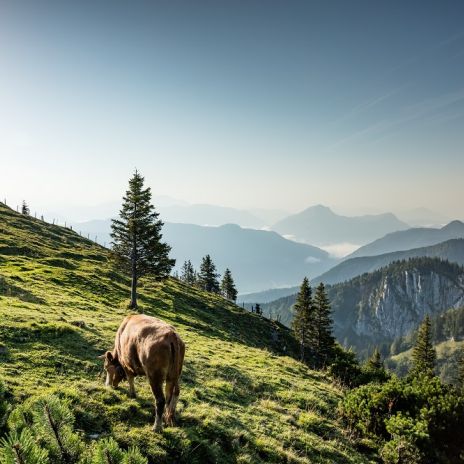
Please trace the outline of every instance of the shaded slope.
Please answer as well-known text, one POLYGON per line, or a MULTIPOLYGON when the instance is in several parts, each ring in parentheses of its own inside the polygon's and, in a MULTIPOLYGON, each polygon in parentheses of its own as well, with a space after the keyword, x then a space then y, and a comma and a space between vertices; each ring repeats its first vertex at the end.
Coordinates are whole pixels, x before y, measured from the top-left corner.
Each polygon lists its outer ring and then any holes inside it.
POLYGON ((464 265, 464 239, 453 239, 439 244, 427 247, 417 248, 405 251, 401 251, 379 255, 353 258, 343 261, 328 271, 313 280, 313 284, 321 282, 328 284, 336 284, 353 278, 362 274, 375 271, 393 262, 418 257, 427 257, 438 258, 464 265))
POLYGON ((188 346, 179 407, 180 426, 166 429, 162 435, 152 434, 153 401, 145 378, 137 379, 138 399, 128 399, 126 385, 118 391, 106 390, 100 377, 101 363, 96 356, 112 347, 115 332, 126 311, 128 280, 108 266, 106 251, 70 231, 21 216, 0 205, 0 375, 4 377, 15 401, 20 402, 32 394, 55 392, 71 401, 76 413, 77 426, 89 441, 91 435, 113 435, 123 446, 136 445, 150 458, 150 463, 225 463, 242 462, 343 463, 366 462, 351 446, 335 419, 334 410, 342 393, 320 373, 311 371, 283 353, 292 351, 292 340, 284 328, 244 311, 220 298, 185 286, 172 278, 160 285, 145 279, 139 295, 143 311, 175 324, 188 346))
POLYGON ((451 239, 464 238, 464 223, 460 221, 454 221, 441 228, 413 228, 408 230, 395 232, 391 233, 360 248, 345 258, 347 259, 364 256, 371 256, 429 246, 437 244, 451 239))

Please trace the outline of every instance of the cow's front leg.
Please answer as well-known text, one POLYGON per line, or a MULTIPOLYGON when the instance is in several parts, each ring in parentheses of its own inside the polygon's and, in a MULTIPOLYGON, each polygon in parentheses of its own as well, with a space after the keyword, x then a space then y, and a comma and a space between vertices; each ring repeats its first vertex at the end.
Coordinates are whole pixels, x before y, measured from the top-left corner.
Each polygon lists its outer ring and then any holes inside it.
POLYGON ((132 398, 136 398, 136 394, 134 382, 134 377, 132 376, 127 376, 127 378, 129 385, 129 396, 132 398))
POLYGON ((155 415, 156 413, 155 421, 153 429, 156 432, 161 432, 163 429, 163 417, 165 406, 165 398, 162 387, 162 382, 157 380, 150 380, 150 385, 156 401, 156 408, 155 415))

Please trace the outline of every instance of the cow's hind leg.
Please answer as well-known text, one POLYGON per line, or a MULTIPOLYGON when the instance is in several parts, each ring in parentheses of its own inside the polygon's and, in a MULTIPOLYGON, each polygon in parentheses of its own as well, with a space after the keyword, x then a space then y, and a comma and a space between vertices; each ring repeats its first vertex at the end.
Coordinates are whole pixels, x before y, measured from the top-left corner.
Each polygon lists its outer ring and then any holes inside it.
POLYGON ((150 378, 150 384, 156 403, 156 408, 155 415, 156 413, 155 422, 153 429, 156 432, 161 432, 163 428, 163 416, 166 402, 162 386, 163 381, 162 376, 158 376, 160 377, 150 378))
POLYGON ((177 403, 179 396, 179 386, 177 381, 166 381, 166 411, 165 418, 167 425, 172 426, 174 425, 176 408, 177 403))

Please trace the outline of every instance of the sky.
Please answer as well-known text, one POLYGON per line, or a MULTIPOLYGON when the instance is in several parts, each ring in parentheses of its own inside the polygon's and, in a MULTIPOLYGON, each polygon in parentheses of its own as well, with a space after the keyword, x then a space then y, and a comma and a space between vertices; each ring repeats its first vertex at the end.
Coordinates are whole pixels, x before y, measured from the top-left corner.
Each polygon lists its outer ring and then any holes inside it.
POLYGON ((142 172, 154 193, 193 203, 207 203, 242 208, 265 208, 297 211, 314 204, 326 204, 341 212, 399 211, 422 206, 464 220, 464 21, 463 1, 274 1, 270 0, 162 1, 43 1, 0 0, 0 196, 13 206, 25 198, 34 210, 93 206, 119 200, 135 167, 142 172))

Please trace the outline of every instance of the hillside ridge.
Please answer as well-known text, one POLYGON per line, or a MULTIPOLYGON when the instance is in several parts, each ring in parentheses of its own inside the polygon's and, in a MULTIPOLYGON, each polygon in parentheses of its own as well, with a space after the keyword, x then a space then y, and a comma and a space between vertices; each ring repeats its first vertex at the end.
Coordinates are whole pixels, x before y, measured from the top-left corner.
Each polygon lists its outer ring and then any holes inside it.
POLYGON ((113 436, 124 449, 136 445, 151 463, 306 463, 362 463, 367 461, 353 446, 338 422, 335 411, 343 392, 321 372, 312 371, 288 355, 294 351, 293 339, 283 326, 247 312, 215 295, 205 293, 171 278, 161 284, 145 278, 141 283, 139 301, 143 312, 160 318, 174 325, 188 346, 181 386, 178 427, 165 428, 163 435, 152 434, 153 401, 146 379, 137 378, 138 399, 127 398, 127 384, 118 390, 107 390, 99 376, 102 366, 97 356, 112 347, 116 329, 127 312, 128 278, 113 269, 107 260, 108 251, 72 231, 21 215, 0 204, 0 368, 0 377, 4 379, 15 404, 20 404, 30 396, 54 393, 71 405, 76 416, 76 426, 89 443, 97 437, 113 436))

